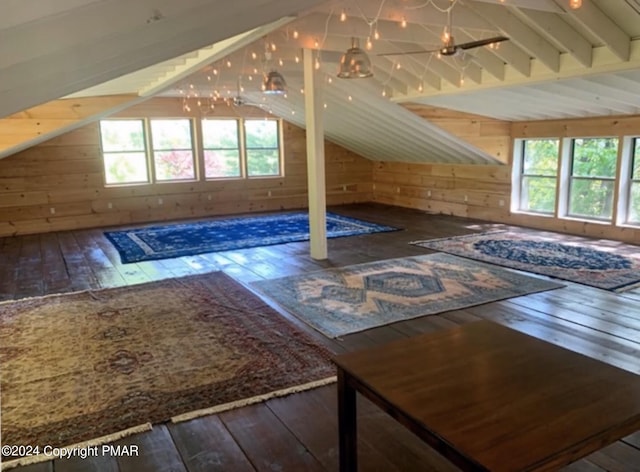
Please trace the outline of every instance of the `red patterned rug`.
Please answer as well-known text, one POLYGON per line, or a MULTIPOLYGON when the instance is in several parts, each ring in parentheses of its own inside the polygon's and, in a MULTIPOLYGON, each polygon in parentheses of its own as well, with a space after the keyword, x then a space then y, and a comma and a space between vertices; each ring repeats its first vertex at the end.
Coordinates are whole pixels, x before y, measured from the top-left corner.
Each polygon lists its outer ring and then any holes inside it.
POLYGON ((2 444, 66 446, 99 438, 98 442, 110 441, 129 428, 166 421, 181 415, 185 418, 227 409, 331 382, 334 372, 329 353, 242 286, 221 272, 175 279, 134 286, 0 303, 0 335, 2 444))

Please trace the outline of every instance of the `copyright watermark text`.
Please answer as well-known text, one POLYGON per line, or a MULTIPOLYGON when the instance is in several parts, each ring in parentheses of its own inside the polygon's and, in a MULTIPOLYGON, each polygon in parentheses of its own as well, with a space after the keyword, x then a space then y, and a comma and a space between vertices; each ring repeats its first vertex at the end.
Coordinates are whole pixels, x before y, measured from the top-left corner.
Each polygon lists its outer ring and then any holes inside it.
POLYGON ((138 457, 139 453, 139 445, 100 445, 100 446, 56 447, 48 445, 43 446, 21 445, 2 445, 0 451, 3 458, 36 456, 43 455, 49 458, 61 458, 61 459, 77 457, 81 459, 85 459, 90 457, 111 456, 117 457, 130 456, 138 457))

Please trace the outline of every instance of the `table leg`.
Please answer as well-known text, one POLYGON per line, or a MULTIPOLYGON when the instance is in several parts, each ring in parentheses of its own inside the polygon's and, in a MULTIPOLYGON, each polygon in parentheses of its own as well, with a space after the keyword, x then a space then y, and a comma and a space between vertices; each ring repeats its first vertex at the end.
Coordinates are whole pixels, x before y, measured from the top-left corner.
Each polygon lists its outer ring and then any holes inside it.
POLYGON ((349 383, 347 379, 348 374, 338 367, 337 378, 338 376, 338 409, 339 443, 339 458, 340 472, 357 472, 357 431, 356 398, 356 391, 349 383))

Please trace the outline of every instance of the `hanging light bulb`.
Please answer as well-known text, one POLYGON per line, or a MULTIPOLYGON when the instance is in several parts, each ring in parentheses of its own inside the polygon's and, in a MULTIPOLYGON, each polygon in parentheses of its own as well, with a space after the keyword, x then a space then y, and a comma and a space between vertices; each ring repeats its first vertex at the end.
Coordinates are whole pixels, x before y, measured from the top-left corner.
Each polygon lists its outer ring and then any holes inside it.
POLYGON ((315 70, 319 70, 320 68, 320 61, 316 57, 314 64, 314 68, 315 70))
POLYGON ((374 38, 375 40, 379 40, 380 38, 380 34, 378 30, 377 31, 377 27, 374 31, 374 38))
POLYGON ((418 87, 418 91, 421 92, 423 92, 423 85, 421 82, 418 87))
POLYGON ((251 56, 254 61, 257 57, 257 56, 256 52, 253 52, 252 51, 251 56))
POLYGON ((401 28, 406 28, 407 26, 407 21, 405 17, 402 17, 402 19, 400 23, 401 28))
POLYGON ((445 26, 443 32, 441 36, 441 39, 444 44, 447 44, 449 41, 451 36, 450 33, 448 26, 445 26))
POLYGON ((298 39, 299 36, 299 32, 296 30, 294 30, 293 33, 293 37, 294 39, 298 39))
POLYGON ((582 0, 569 0, 569 6, 570 8, 575 10, 580 8, 582 5, 582 0))
POLYGON ((340 15, 340 20, 341 22, 345 22, 347 18, 346 11, 343 9, 340 15))
POLYGON ((373 46, 373 44, 371 38, 372 37, 367 37, 366 44, 365 46, 368 51, 372 50, 373 46))

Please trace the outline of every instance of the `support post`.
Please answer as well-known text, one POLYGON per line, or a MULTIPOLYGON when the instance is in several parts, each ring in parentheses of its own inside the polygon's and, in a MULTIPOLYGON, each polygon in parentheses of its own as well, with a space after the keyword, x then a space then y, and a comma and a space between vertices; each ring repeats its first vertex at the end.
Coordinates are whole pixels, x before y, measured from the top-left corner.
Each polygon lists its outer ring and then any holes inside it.
POLYGON ((315 59, 313 50, 305 48, 303 52, 304 80, 307 164, 308 182, 308 198, 310 233, 310 254, 313 259, 320 260, 327 258, 326 218, 326 193, 325 170, 323 108, 321 97, 321 84, 318 80, 314 65, 315 59))

